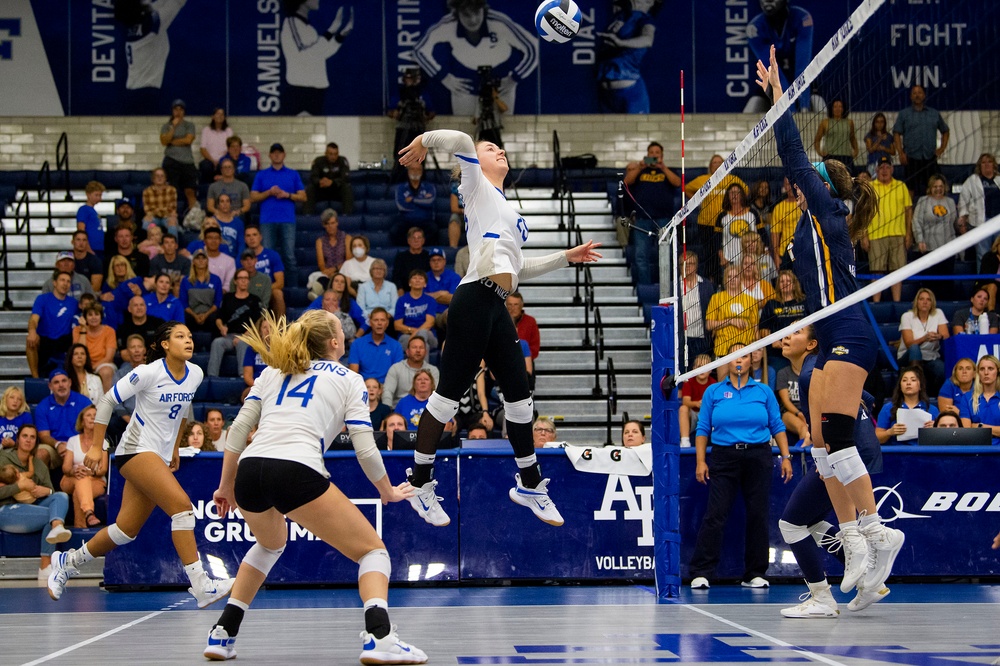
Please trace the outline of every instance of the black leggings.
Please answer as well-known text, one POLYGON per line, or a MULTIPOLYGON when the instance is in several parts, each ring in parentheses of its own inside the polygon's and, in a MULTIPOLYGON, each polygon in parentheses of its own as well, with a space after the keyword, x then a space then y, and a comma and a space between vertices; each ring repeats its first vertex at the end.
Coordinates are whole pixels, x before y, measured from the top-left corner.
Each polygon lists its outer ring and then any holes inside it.
POLYGON ((436 393, 447 399, 458 402, 473 381, 483 359, 496 379, 507 402, 516 402, 530 398, 529 380, 516 328, 501 296, 493 289, 480 282, 461 284, 456 290, 448 311, 447 342, 441 354, 440 369, 441 380, 436 393))

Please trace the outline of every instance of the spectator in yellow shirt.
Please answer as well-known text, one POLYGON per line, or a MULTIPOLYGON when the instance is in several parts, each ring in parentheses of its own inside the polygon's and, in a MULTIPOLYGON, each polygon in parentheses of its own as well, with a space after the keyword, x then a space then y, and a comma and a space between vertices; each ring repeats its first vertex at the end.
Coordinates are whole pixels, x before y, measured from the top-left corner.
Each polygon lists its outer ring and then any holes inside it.
POLYGON ((771 217, 770 233, 776 268, 780 270, 787 248, 793 239, 795 230, 802 215, 795 193, 786 176, 782 189, 785 197, 774 206, 771 217))
MULTIPOLYGON (((912 226, 913 210, 912 201, 909 191, 904 183, 893 178, 893 166, 891 157, 881 156, 877 165, 877 178, 872 184, 878 196, 878 210, 868 227, 866 237, 862 238, 862 246, 869 254, 869 268, 872 273, 881 274, 893 271, 905 265, 907 252, 912 245, 912 226)), ((890 287, 893 302, 899 302, 901 298, 901 281, 890 287)), ((879 302, 882 296, 879 292, 873 296, 873 302, 879 302)))
POLYGON ((743 288, 741 266, 731 263, 726 269, 724 275, 725 290, 714 294, 709 302, 706 318, 707 330, 714 332, 714 352, 717 358, 724 355, 733 343, 749 344, 757 338, 757 328, 759 316, 759 310, 756 299, 743 288))
MULTIPOLYGON (((729 174, 723 178, 701 203, 698 216, 699 241, 702 251, 700 256, 705 257, 704 276, 718 277, 720 267, 718 255, 719 248, 715 234, 715 224, 722 210, 722 206, 727 188, 733 184, 741 185, 745 193, 747 189, 746 184, 736 176, 729 174)), ((693 197, 697 192, 719 168, 723 163, 723 157, 719 155, 713 155, 708 166, 708 173, 695 178, 685 186, 685 193, 688 198, 693 197)))

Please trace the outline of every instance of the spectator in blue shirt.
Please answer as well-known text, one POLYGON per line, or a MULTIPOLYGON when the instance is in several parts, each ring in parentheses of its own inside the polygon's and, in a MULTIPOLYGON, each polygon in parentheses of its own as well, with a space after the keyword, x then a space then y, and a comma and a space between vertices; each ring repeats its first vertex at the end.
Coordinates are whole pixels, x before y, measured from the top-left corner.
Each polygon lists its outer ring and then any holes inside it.
POLYGON ((179 299, 184 310, 186 323, 191 332, 200 331, 218 335, 215 320, 222 305, 223 293, 223 284, 220 277, 209 272, 207 254, 203 249, 195 252, 192 258, 192 267, 189 275, 182 278, 180 284, 179 299))
POLYGON ((72 274, 68 272, 58 272, 53 275, 53 292, 36 296, 28 324, 26 355, 32 377, 39 377, 39 373, 48 371, 51 361, 59 361, 58 357, 65 354, 72 342, 72 331, 78 310, 78 301, 69 295, 72 282, 72 274))
POLYGON ((86 203, 78 209, 76 216, 78 230, 87 232, 90 250, 100 258, 104 252, 104 231, 102 227, 102 221, 95 207, 102 199, 103 193, 106 189, 104 185, 97 181, 89 181, 85 187, 86 203))
POLYGON ((431 248, 429 252, 431 269, 427 274, 427 282, 426 293, 437 302, 437 310, 435 318, 437 327, 443 330, 446 326, 446 312, 456 289, 461 281, 461 277, 451 269, 446 268, 446 260, 444 252, 441 248, 431 248))
POLYGON ((435 186, 423 180, 424 171, 421 163, 407 167, 408 182, 399 184, 396 189, 395 197, 397 209, 399 214, 399 222, 393 227, 392 236, 395 245, 405 245, 405 235, 410 228, 417 227, 423 230, 426 237, 436 240, 438 231, 434 219, 434 209, 436 197, 436 191, 435 186))
POLYGON ((242 150, 243 146, 241 137, 234 135, 227 138, 226 142, 227 152, 219 161, 219 172, 221 177, 221 167, 224 162, 229 161, 235 163, 236 167, 235 173, 237 179, 245 183, 249 186, 252 184, 253 180, 251 173, 252 169, 252 161, 248 155, 243 154, 242 150))
POLYGON ((407 430, 416 430, 418 426, 420 417, 426 407, 428 399, 435 389, 435 381, 429 370, 418 370, 414 377, 412 387, 408 394, 401 398, 396 405, 393 411, 402 416, 406 422, 407 430))
POLYGON ((285 266, 279 254, 272 249, 264 247, 261 231, 257 226, 247 227, 244 233, 244 238, 247 250, 251 251, 256 256, 255 271, 267 276, 271 281, 271 293, 270 308, 277 318, 285 314, 285 301, 283 291, 285 284, 285 266))
POLYGON ((38 429, 39 444, 37 454, 52 470, 61 465, 62 456, 66 449, 66 441, 77 434, 75 426, 77 417, 84 408, 92 404, 88 398, 72 390, 70 380, 64 369, 58 368, 51 371, 48 383, 51 394, 40 401, 35 410, 35 424, 38 429))
POLYGON ((257 173, 251 191, 251 202, 259 203, 259 220, 264 246, 271 248, 278 248, 284 264, 292 275, 296 275, 295 240, 296 226, 295 203, 307 201, 305 187, 298 172, 284 166, 285 152, 281 143, 273 143, 270 148, 269 155, 272 166, 257 173))
POLYGON ((939 392, 937 399, 937 405, 941 413, 949 411, 958 414, 962 402, 966 399, 972 390, 976 373, 976 367, 974 361, 970 358, 961 358, 955 364, 950 378, 945 380, 939 392))
POLYGON ((901 443, 896 438, 906 432, 906 426, 897 422, 897 414, 900 409, 920 409, 930 413, 931 417, 921 427, 931 427, 939 412, 937 407, 929 403, 923 372, 919 367, 909 367, 902 370, 895 386, 891 401, 882 406, 877 418, 876 429, 876 435, 881 445, 893 445, 901 443))
POLYGON ((424 271, 415 270, 410 273, 408 281, 409 291, 401 295, 397 300, 394 319, 394 329, 400 334, 399 341, 401 345, 405 346, 412 335, 418 335, 425 339, 428 349, 432 350, 438 348, 438 341, 434 332, 435 316, 437 309, 437 302, 424 292, 427 282, 427 277, 424 271))
POLYGON ((393 364, 404 359, 403 349, 397 341, 385 335, 390 320, 388 312, 382 308, 375 308, 368 319, 372 330, 369 334, 355 340, 351 347, 348 362, 350 369, 361 374, 364 379, 373 377, 381 383, 385 382, 386 375, 393 364))
MULTIPOLYGON (((710 478, 708 503, 689 568, 693 588, 707 588, 719 562, 725 526, 732 504, 741 492, 746 506, 746 520, 743 586, 757 588, 770 586, 765 577, 769 562, 769 507, 773 460, 770 441, 773 436, 781 453, 781 475, 786 484, 793 476, 785 428, 773 389, 750 377, 751 363, 750 354, 743 354, 729 363, 727 376, 720 382, 709 386, 703 397, 696 433, 696 479, 706 485, 710 478), (706 450, 710 437, 712 442, 711 463, 706 462, 706 450)), ((730 346, 727 352, 732 352, 745 346, 738 343, 730 346)))
POLYGON ((14 448, 18 430, 23 424, 32 424, 32 418, 23 392, 19 387, 11 386, 5 390, 0 398, 0 442, 2 442, 2 448, 14 448))
POLYGON ((169 273, 165 272, 155 276, 154 290, 144 297, 148 315, 168 321, 173 321, 184 323, 184 307, 179 299, 173 296, 171 289, 171 279, 169 273))
POLYGON ((984 355, 979 360, 977 366, 977 376, 974 382, 972 391, 962 402, 960 409, 960 415, 964 427, 986 427, 991 428, 993 436, 992 444, 1000 447, 1000 396, 997 391, 997 380, 1000 369, 1000 361, 994 355, 984 355))

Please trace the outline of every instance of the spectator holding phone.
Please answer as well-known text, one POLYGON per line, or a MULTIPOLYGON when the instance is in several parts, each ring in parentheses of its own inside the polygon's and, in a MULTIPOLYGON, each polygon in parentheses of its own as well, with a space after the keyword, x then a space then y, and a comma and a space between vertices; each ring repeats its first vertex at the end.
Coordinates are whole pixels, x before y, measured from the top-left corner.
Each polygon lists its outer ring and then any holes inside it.
POLYGON ((654 141, 649 144, 644 160, 630 163, 627 167, 623 182, 631 195, 627 198, 634 204, 635 228, 630 231, 629 245, 633 247, 634 258, 633 271, 637 283, 648 284, 659 281, 658 264, 658 239, 656 233, 663 228, 675 212, 674 204, 676 189, 681 183, 679 176, 663 163, 663 145, 654 141), (642 231, 654 233, 649 235, 642 231))

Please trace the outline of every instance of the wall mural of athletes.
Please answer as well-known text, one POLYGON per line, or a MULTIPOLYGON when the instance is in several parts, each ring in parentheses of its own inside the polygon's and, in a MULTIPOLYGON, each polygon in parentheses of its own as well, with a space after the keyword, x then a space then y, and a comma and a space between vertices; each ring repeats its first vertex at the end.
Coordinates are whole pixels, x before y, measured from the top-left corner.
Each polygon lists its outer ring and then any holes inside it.
MULTIPOLYGON (((539 40, 532 23, 537 0, 351 0, 91 0, 11 0, 0 7, 0 84, 7 90, 23 89, 26 81, 51 94, 0 97, 0 115, 160 115, 175 98, 184 98, 192 115, 206 115, 220 105, 232 115, 382 115, 396 106, 405 72, 421 68, 419 95, 437 114, 475 116, 494 91, 503 114, 677 113, 679 70, 685 70, 689 113, 762 113, 764 99, 754 93, 752 66, 768 44, 776 43, 784 78, 795 78, 855 8, 858 0, 593 0, 583 3, 579 35, 564 45, 539 40)), ((888 3, 876 14, 878 51, 888 64, 875 99, 907 105, 909 85, 923 83, 940 109, 996 108, 996 88, 975 84, 998 77, 969 65, 988 31, 997 29, 997 10, 975 12, 975 2, 937 4, 888 3)), ((801 108, 822 108, 827 89, 840 90, 849 81, 822 81, 800 101, 801 108)), ((871 66, 872 45, 847 54, 853 62, 842 73, 871 66)), ((1000 68, 995 58, 981 66, 1000 68)))

